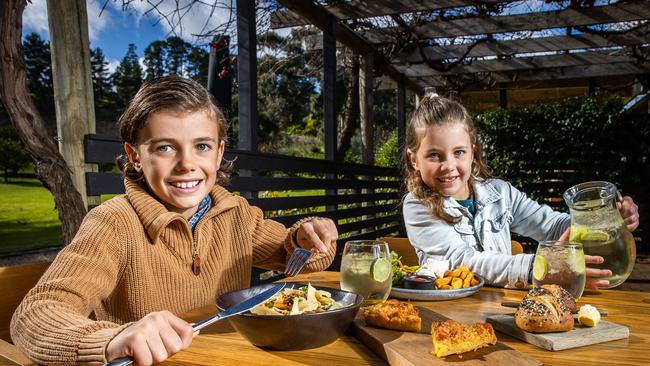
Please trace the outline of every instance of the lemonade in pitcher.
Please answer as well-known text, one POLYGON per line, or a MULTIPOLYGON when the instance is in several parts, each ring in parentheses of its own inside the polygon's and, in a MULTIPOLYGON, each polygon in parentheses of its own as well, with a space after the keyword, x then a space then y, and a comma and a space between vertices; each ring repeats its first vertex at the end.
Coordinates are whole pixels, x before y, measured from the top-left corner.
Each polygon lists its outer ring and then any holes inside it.
POLYGON ((618 286, 626 280, 632 271, 636 258, 636 248, 633 236, 627 228, 615 204, 620 197, 615 185, 607 182, 597 181, 578 184, 564 192, 564 198, 570 209, 571 221, 571 230, 570 241, 582 243, 585 254, 601 256, 604 258, 604 263, 597 265, 589 265, 596 268, 612 270, 612 276, 595 278, 609 280, 610 284, 603 288, 612 288, 618 286))

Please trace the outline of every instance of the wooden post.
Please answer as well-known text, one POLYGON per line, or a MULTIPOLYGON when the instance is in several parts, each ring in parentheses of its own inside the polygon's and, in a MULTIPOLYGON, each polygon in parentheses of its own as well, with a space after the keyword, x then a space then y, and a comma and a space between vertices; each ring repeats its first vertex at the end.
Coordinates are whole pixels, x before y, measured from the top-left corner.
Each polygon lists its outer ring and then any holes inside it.
POLYGON ((97 171, 97 165, 84 164, 84 135, 96 132, 95 122, 94 97, 90 69, 90 57, 86 0, 47 0, 48 17, 52 63, 52 68, 59 149, 65 160, 71 172, 74 186, 80 192, 84 202, 84 206, 99 204, 99 196, 86 197, 85 171, 97 171))
POLYGON ((237 20, 238 42, 238 82, 239 102, 238 106, 239 128, 239 149, 251 151, 257 151, 258 147, 257 135, 258 131, 257 90, 257 73, 256 30, 255 0, 237 0, 237 20))
POLYGON ((505 109, 507 108, 507 91, 506 84, 504 83, 499 83, 499 107, 505 109))
POLYGON ((398 80, 397 97, 397 156, 398 166, 401 161, 405 144, 406 110, 405 112, 406 98, 406 89, 403 80, 398 80))
MULTIPOLYGON (((323 58, 324 62, 323 73, 323 85, 322 92, 323 96, 324 118, 324 140, 325 160, 335 160, 337 148, 337 128, 335 106, 336 61, 336 39, 335 34, 336 28, 336 18, 329 14, 327 27, 323 31, 323 58)), ((325 191, 327 196, 336 196, 339 192, 335 189, 329 189, 325 191)), ((338 205, 327 205, 326 211, 337 211, 338 205)), ((326 179, 338 179, 336 174, 327 174, 326 179)))
MULTIPOLYGON (((238 96, 239 100, 238 109, 239 136, 238 145, 239 149, 255 152, 258 150, 258 121, 257 98, 257 73, 256 28, 255 0, 237 0, 237 22, 238 44, 238 96)), ((241 169, 239 175, 249 177, 258 175, 256 171, 241 169)), ((248 199, 258 197, 257 191, 243 194, 248 199)))
POLYGON ((336 41, 335 34, 336 18, 330 15, 327 28, 323 32, 323 56, 324 60, 323 83, 324 129, 324 138, 325 160, 334 160, 337 147, 337 128, 335 110, 335 99, 336 65, 336 41))
POLYGON ((373 132, 374 128, 373 123, 373 84, 374 80, 373 65, 373 56, 370 52, 361 57, 359 84, 360 117, 362 145, 362 160, 364 164, 374 165, 374 143, 373 132))

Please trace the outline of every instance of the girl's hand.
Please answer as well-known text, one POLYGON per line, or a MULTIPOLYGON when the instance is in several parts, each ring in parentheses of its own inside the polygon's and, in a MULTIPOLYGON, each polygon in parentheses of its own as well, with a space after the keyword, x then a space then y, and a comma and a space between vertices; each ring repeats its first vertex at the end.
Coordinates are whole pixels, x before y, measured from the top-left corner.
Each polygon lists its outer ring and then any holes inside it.
MULTIPOLYGON (((609 285, 609 281, 601 279, 598 280, 593 277, 603 277, 612 276, 612 271, 608 269, 602 269, 592 268, 586 267, 586 284, 584 288, 595 289, 609 285)), ((604 258, 600 256, 585 255, 585 264, 601 264, 604 262, 604 258)))
POLYGON ((621 215, 622 216, 627 227, 631 232, 637 228, 639 224, 639 218, 638 207, 633 201, 631 197, 625 196, 622 201, 617 203, 618 208, 621 215))
POLYGON ((334 223, 331 219, 325 218, 315 218, 307 222, 302 223, 296 232, 296 241, 299 246, 305 249, 311 250, 315 248, 319 253, 327 253, 330 245, 338 239, 338 232, 334 223))
POLYGON ((176 353, 189 347, 194 336, 198 335, 198 331, 194 332, 190 324, 167 311, 153 312, 126 328, 112 339, 106 347, 106 360, 110 361, 125 357, 132 357, 136 365, 149 365, 161 362, 176 353))

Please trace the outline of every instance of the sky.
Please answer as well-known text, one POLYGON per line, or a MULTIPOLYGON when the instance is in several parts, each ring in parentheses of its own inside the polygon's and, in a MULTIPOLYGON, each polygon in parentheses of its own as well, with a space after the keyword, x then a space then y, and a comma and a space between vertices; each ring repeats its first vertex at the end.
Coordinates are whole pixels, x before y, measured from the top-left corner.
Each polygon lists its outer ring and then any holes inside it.
MULTIPOLYGON (((170 17, 168 21, 152 14, 146 14, 147 10, 151 9, 149 2, 159 3, 154 0, 134 1, 127 10, 122 10, 122 0, 87 0, 87 8, 89 29, 90 47, 94 48, 98 47, 102 49, 109 64, 109 68, 112 73, 126 53, 129 43, 133 43, 138 47, 136 51, 141 58, 144 50, 153 40, 164 39, 170 35, 176 34, 192 44, 205 44, 206 40, 199 40, 192 35, 206 32, 204 26, 208 23, 208 28, 224 27, 229 21, 230 12, 225 8, 230 7, 234 0, 221 0, 217 2, 218 8, 214 9, 208 6, 197 4, 184 13, 182 21, 178 22, 178 17, 170 17), (173 28, 169 23, 176 24, 173 28), (105 10, 101 11, 105 4, 105 10)), ((49 40, 49 35, 46 0, 32 0, 27 5, 23 14, 23 36, 35 31, 45 40, 49 40)), ((159 6, 161 13, 169 14, 174 12, 177 2, 181 8, 191 0, 162 1, 159 6)))

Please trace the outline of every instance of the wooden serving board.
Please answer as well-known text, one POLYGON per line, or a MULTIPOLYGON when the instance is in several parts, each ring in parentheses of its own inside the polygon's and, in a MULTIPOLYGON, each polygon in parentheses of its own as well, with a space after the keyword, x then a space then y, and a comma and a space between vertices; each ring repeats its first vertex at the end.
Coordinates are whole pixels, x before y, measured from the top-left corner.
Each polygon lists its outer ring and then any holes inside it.
POLYGON ((600 321, 596 327, 585 327, 578 324, 577 319, 574 329, 566 332, 544 333, 532 333, 522 330, 516 326, 513 314, 500 314, 487 316, 487 322, 490 322, 496 330, 537 346, 548 350, 555 351, 578 347, 600 343, 629 337, 629 329, 625 326, 603 320, 600 321))
POLYGON ((459 355, 452 355, 441 358, 431 354, 433 348, 431 332, 431 321, 443 321, 449 319, 444 316, 426 308, 418 307, 422 321, 422 329, 420 333, 397 331, 366 326, 361 310, 349 330, 350 333, 374 352, 382 357, 392 366, 445 365, 451 363, 458 365, 476 366, 481 365, 519 365, 524 366, 543 365, 539 361, 516 350, 500 342, 495 345, 459 355))

